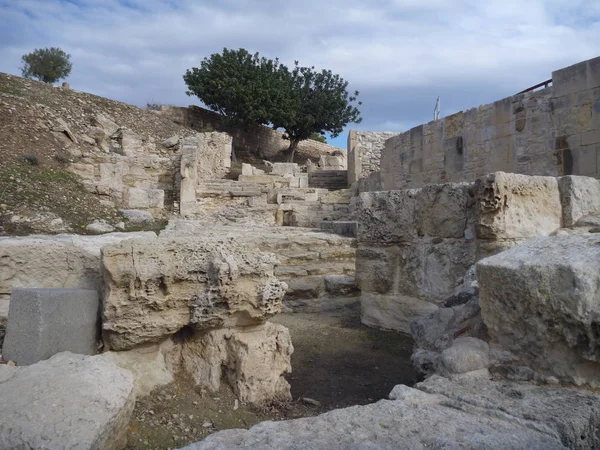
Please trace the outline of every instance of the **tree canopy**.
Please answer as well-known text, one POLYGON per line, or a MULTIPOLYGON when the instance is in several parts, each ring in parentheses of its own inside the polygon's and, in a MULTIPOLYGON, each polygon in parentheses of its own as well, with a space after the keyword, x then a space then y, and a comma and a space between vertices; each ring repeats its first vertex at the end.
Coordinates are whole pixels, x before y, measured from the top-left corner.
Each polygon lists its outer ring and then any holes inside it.
POLYGON ((314 67, 301 67, 296 60, 292 70, 280 63, 278 59, 273 60, 250 54, 246 49, 232 50, 224 49, 222 54, 214 54, 202 60, 200 68, 187 69, 184 79, 188 87, 187 95, 196 95, 209 108, 222 114, 229 124, 238 125, 254 123, 285 129, 285 137, 289 139, 288 160, 292 161, 296 147, 300 141, 311 138, 319 137, 328 132, 334 137, 338 136, 349 122, 361 122, 359 109, 354 105, 359 93, 349 94, 347 90, 348 82, 329 70, 316 71, 314 67))
POLYGON ((36 49, 32 52, 22 56, 23 67, 21 68, 22 74, 25 78, 35 78, 41 81, 52 84, 69 76, 72 69, 72 64, 70 61, 70 55, 59 48, 51 47, 52 48, 36 49))

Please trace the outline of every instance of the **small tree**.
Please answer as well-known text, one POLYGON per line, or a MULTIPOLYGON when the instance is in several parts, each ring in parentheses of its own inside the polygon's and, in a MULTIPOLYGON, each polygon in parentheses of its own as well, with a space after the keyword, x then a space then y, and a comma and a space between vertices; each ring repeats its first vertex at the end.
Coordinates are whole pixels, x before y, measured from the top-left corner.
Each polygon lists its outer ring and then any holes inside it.
MULTIPOLYGON (((361 123, 360 111, 353 104, 360 93, 356 90, 352 96, 347 92, 348 82, 329 70, 315 71, 313 67, 300 67, 296 61, 295 67, 291 72, 287 72, 290 80, 292 107, 282 111, 280 115, 276 114, 273 120, 274 126, 283 128, 290 143, 287 156, 288 161, 293 161, 295 152, 299 142, 310 138, 314 133, 321 135, 328 131, 335 139, 349 122, 361 123)), ((356 103, 359 107, 362 102, 356 103)))
POLYGON ((22 75, 26 78, 35 78, 41 81, 52 84, 69 76, 72 69, 72 64, 70 61, 70 55, 59 48, 51 47, 53 48, 36 49, 30 53, 22 56, 23 65, 21 69, 22 75))
POLYGON ((200 68, 188 69, 183 77, 188 87, 187 95, 195 95, 210 109, 223 115, 226 123, 231 126, 247 125, 252 123, 259 124, 269 124, 274 111, 284 108, 289 101, 285 87, 284 69, 277 59, 272 60, 261 57, 256 53, 252 55, 246 49, 232 50, 225 48, 221 54, 213 54, 202 61, 200 68))

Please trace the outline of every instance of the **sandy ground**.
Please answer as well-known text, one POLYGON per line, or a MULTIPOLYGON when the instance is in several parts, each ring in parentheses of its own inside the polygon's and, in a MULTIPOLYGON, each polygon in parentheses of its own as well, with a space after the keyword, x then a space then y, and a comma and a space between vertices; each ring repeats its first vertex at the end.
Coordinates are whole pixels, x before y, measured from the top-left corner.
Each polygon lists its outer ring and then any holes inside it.
POLYGON ((293 373, 288 376, 293 398, 291 402, 273 404, 258 408, 240 403, 225 382, 218 393, 209 393, 196 388, 190 380, 182 377, 175 382, 138 401, 130 427, 127 449, 161 449, 178 448, 201 439, 216 431, 231 428, 248 428, 263 420, 281 420, 315 415, 336 408, 369 403, 385 398, 395 384, 414 384, 415 374, 410 363, 412 341, 409 336, 394 332, 369 329, 360 324, 358 301, 344 302, 344 306, 313 313, 288 313, 277 316, 273 321, 289 327, 295 350, 292 359, 293 373))

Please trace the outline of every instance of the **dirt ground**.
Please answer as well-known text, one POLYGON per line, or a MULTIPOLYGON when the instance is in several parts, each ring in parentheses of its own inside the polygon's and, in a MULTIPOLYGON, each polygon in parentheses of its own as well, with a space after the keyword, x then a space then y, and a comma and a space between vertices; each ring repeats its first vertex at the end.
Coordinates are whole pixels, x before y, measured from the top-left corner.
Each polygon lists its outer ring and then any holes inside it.
POLYGON ((153 392, 150 396, 138 400, 128 435, 128 449, 163 449, 178 448, 199 440, 216 431, 231 428, 248 428, 263 420, 281 420, 316 415, 332 409, 373 402, 386 397, 395 384, 413 384, 416 378, 410 362, 412 343, 410 336, 394 332, 369 329, 360 324, 358 302, 353 302, 350 307, 316 313, 285 313, 272 320, 289 328, 295 350, 292 356, 293 373, 288 376, 293 398, 291 402, 272 404, 258 408, 239 402, 230 388, 224 382, 219 393, 210 393, 196 388, 190 380, 182 377, 170 385, 153 392))

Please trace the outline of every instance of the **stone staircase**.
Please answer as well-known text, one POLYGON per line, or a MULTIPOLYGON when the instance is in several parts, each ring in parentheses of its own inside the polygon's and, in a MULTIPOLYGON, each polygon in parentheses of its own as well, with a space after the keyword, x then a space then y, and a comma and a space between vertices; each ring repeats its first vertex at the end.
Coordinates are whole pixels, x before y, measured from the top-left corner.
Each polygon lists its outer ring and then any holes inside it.
POLYGON ((175 235, 180 236, 188 234, 193 235, 211 233, 222 239, 242 233, 246 236, 251 233, 251 241, 262 251, 271 252, 278 256, 280 263, 275 268, 275 276, 288 284, 289 289, 284 299, 285 305, 294 310, 303 310, 319 303, 326 305, 332 298, 355 298, 358 292, 355 277, 356 239, 307 228, 287 227, 237 227, 233 226, 209 227, 201 224, 194 220, 180 220, 171 220, 161 236, 175 235))
POLYGON ((347 170, 320 170, 318 171, 312 171, 308 173, 308 183, 309 187, 333 190, 338 190, 348 188, 347 170))

